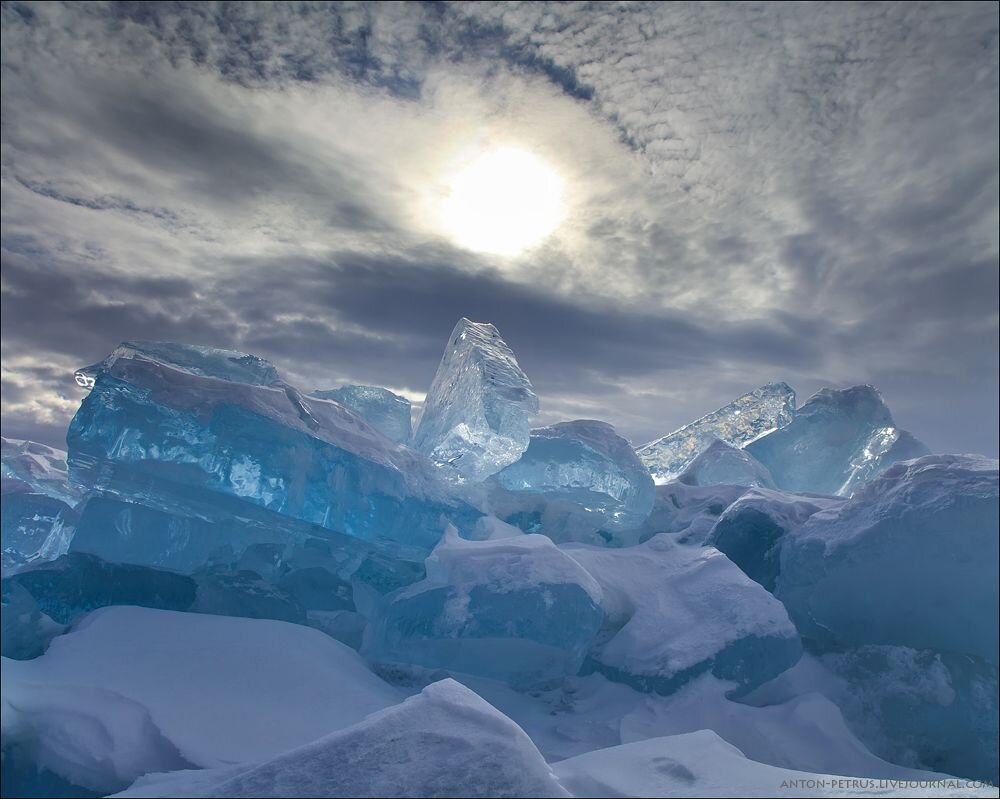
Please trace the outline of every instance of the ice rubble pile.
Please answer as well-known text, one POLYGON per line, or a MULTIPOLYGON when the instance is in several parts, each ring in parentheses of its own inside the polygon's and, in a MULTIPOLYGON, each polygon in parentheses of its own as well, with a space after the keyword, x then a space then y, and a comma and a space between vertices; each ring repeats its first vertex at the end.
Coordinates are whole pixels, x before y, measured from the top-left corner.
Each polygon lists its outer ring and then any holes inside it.
POLYGON ((75 376, 89 391, 68 430, 66 453, 31 442, 3 439, 3 795, 106 793, 185 796, 358 795, 714 795, 739 790, 769 794, 782 781, 827 774, 926 779, 931 771, 997 781, 998 462, 975 456, 934 455, 896 424, 878 392, 870 386, 821 391, 798 409, 790 386, 770 383, 637 450, 604 421, 576 420, 530 429, 538 401, 527 377, 494 326, 462 319, 450 338, 414 431, 408 400, 380 387, 354 386, 303 394, 266 361, 237 351, 133 341, 75 376))

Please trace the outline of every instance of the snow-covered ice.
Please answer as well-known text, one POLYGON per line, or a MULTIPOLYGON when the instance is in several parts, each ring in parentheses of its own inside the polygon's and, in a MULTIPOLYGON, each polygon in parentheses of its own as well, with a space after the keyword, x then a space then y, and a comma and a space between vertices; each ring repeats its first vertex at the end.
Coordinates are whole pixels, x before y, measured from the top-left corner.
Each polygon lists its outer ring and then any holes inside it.
POLYGON ((480 541, 463 541, 452 527, 426 561, 427 579, 389 595, 383 601, 367 634, 363 652, 374 661, 403 666, 409 664, 501 679, 520 687, 544 685, 576 673, 601 622, 601 589, 592 576, 571 557, 560 550, 545 536, 529 535, 480 541))
POLYGON ((124 606, 102 608, 88 615, 72 631, 53 639, 43 656, 22 662, 3 658, 3 744, 75 784, 97 791, 121 790, 151 768, 214 767, 269 758, 361 720, 370 713, 398 702, 403 695, 371 673, 354 651, 316 630, 279 621, 233 618, 124 606), (103 728, 109 735, 94 734, 103 728))
POLYGON ((146 777, 119 797, 309 797, 328 796, 361 797, 569 797, 529 737, 513 722, 467 688, 448 678, 434 683, 402 703, 376 713, 359 723, 260 764, 205 772, 187 772, 146 777))
POLYGON ((707 672, 733 683, 733 693, 741 693, 769 680, 795 663, 801 651, 798 636, 780 602, 741 572, 729 559, 715 549, 685 547, 666 535, 659 535, 640 545, 622 549, 606 549, 567 544, 563 548, 601 584, 604 624, 601 635, 590 651, 585 667, 639 688, 665 694, 672 693, 697 676, 707 672))

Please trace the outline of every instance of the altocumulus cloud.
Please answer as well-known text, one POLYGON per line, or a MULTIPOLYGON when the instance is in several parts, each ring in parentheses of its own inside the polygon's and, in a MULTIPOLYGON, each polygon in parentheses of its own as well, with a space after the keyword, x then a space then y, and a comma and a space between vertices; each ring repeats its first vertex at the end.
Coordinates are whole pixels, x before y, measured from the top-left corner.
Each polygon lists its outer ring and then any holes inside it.
POLYGON ((270 358, 303 388, 353 381, 383 384, 420 400, 457 316, 494 320, 519 356, 542 397, 541 419, 605 417, 639 443, 770 379, 785 379, 804 395, 821 386, 871 382, 882 388, 899 421, 939 450, 997 453, 998 69, 996 4, 348 4, 3 4, 3 430, 57 444, 80 398, 69 374, 129 338, 159 338, 242 348, 270 358), (567 219, 552 239, 520 259, 495 259, 461 250, 444 239, 433 217, 445 176, 460 153, 514 143, 550 161, 566 181, 567 219))

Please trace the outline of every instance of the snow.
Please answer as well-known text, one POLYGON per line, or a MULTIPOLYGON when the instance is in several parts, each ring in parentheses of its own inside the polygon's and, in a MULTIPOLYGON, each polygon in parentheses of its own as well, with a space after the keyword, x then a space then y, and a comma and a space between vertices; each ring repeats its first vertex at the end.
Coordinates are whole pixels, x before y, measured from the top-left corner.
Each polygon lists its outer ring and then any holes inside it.
POLYGON ((531 740, 515 723, 456 681, 447 679, 434 683, 401 704, 374 714, 360 723, 256 766, 222 770, 213 774, 184 772, 166 777, 149 776, 119 796, 294 797, 339 796, 366 797, 516 797, 520 796, 551 797, 568 796, 531 740))
POLYGON ((896 780, 871 780, 783 769, 749 760, 736 748, 711 731, 703 730, 681 735, 655 738, 596 751, 563 761, 555 766, 556 773, 563 785, 577 797, 610 797, 621 796, 644 797, 680 796, 753 797, 795 796, 900 796, 997 796, 995 789, 967 787, 967 781, 954 780, 952 786, 896 780))
POLYGON ((446 473, 461 481, 479 482, 518 459, 528 446, 530 428, 529 417, 538 411, 538 400, 527 377, 521 369, 513 353, 492 324, 474 322, 463 317, 455 326, 424 403, 420 420, 413 437, 413 446, 439 464, 446 473))
POLYGON ((222 617, 117 605, 92 612, 69 632, 54 639, 44 655, 28 662, 3 659, 4 747, 16 744, 53 772, 93 790, 119 790, 151 768, 184 766, 213 767, 268 758, 349 725, 401 699, 401 693, 372 674, 354 651, 314 629, 277 621, 222 617), (67 718, 76 720, 70 732, 64 733, 67 718), (86 732, 91 729, 108 731, 100 736, 86 732))

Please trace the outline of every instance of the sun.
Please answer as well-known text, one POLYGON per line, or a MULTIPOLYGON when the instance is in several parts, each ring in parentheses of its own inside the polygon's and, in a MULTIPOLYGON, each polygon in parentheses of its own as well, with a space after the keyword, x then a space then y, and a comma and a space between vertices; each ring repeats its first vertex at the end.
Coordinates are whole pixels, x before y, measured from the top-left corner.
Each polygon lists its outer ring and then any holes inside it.
POLYGON ((557 228, 563 217, 563 185, 559 174, 545 161, 527 150, 513 147, 505 147, 490 151, 480 156, 454 177, 442 206, 442 217, 447 234, 458 245, 474 251, 503 256, 516 256, 541 243, 557 228))

